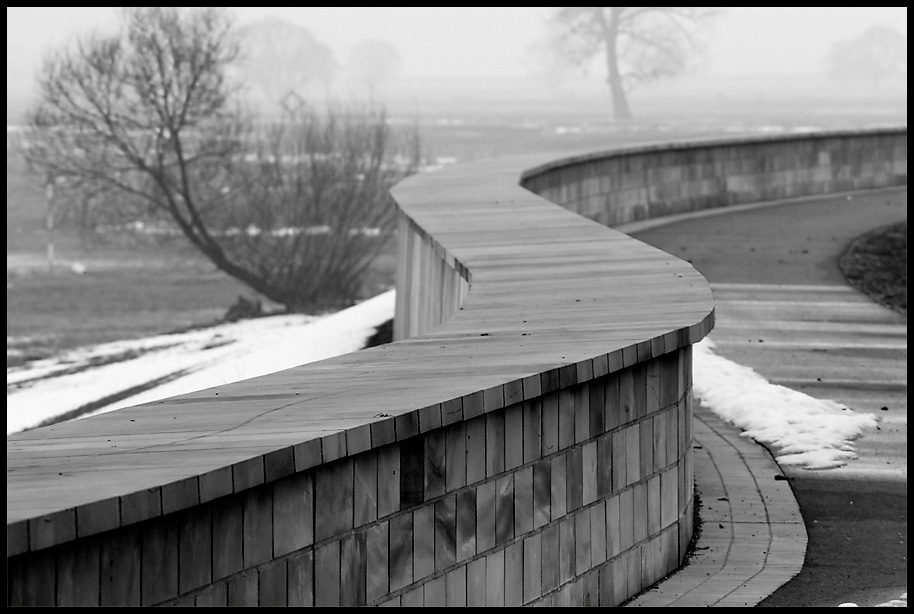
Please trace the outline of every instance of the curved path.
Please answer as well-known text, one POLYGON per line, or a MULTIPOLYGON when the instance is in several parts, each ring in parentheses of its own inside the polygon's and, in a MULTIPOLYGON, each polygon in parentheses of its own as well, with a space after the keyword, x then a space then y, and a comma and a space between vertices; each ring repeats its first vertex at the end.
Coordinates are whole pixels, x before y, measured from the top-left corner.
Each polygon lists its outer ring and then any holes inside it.
MULTIPOLYGON (((696 453, 696 480, 701 498, 703 527, 698 554, 683 570, 628 605, 836 606, 847 601, 866 607, 896 599, 906 592, 906 452, 907 430, 906 317, 877 305, 845 283, 836 259, 850 241, 869 230, 906 219, 906 188, 748 207, 715 215, 692 215, 671 223, 634 225, 621 229, 645 242, 688 259, 712 283, 718 323, 711 335, 719 354, 756 370, 770 381, 880 416, 880 428, 854 442, 859 458, 836 470, 814 471, 785 466, 783 472, 798 502, 809 538, 803 569, 787 584, 765 586, 762 576, 803 563, 802 542, 795 538, 795 556, 774 560, 768 555, 788 552, 787 545, 771 539, 772 548, 762 556, 756 546, 766 538, 797 529, 789 523, 778 526, 763 493, 779 467, 760 446, 748 443, 754 450, 720 462, 741 439, 735 428, 697 411, 698 418, 715 436, 696 430, 696 444, 710 450, 696 453), (754 537, 740 537, 741 516, 769 515, 768 529, 761 528, 754 537), (756 549, 750 556, 721 562, 709 553, 742 551, 756 549), (729 510, 718 507, 720 498, 728 498, 729 510), (721 465, 730 469, 721 482, 721 465), (737 506, 731 489, 740 489, 737 506)), ((775 506, 780 513, 789 520, 790 511, 775 506)))

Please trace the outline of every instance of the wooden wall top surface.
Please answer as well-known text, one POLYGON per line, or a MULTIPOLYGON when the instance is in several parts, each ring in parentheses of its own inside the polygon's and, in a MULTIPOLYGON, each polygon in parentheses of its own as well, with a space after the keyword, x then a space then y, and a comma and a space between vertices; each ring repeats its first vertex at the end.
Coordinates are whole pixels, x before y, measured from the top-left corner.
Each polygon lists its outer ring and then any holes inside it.
POLYGON ((712 326, 713 304, 709 285, 689 264, 546 201, 517 185, 524 170, 548 163, 556 156, 523 156, 463 164, 407 179, 392 191, 402 210, 453 260, 466 267, 471 285, 467 301, 449 322, 429 334, 252 379, 10 436, 7 445, 8 557, 177 510, 491 410, 578 381, 583 381, 699 340, 712 326))

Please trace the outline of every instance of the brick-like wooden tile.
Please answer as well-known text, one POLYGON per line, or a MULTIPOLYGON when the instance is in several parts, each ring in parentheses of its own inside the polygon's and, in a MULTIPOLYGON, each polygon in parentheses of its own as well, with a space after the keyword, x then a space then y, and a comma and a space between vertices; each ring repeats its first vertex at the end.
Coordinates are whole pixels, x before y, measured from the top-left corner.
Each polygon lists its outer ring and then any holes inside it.
POLYGON ((241 499, 237 497, 230 497, 212 503, 213 533, 213 580, 227 577, 242 570, 243 566, 243 512, 241 499))
POLYGON ((178 534, 179 548, 179 590, 182 594, 212 583, 212 554, 213 550, 212 515, 210 506, 197 506, 182 513, 180 517, 178 534))
POLYGON ((454 570, 447 573, 445 577, 446 589, 446 605, 449 607, 467 607, 467 566, 461 566, 454 570))
POLYGON ((254 488, 243 495, 244 549, 244 565, 245 569, 267 562, 273 558, 273 503, 271 489, 265 488, 254 488))
POLYGON ((485 557, 486 565, 486 607, 504 607, 505 603, 505 551, 502 549, 489 554, 485 557))
POLYGON ((457 531, 457 495, 449 495, 434 503, 434 570, 438 572, 450 567, 456 563, 457 531))
POLYGON ((287 559, 287 602, 290 607, 310 607, 314 605, 314 566, 313 551, 308 550, 287 559))
POLYGON ((481 553, 495 546, 497 525, 496 518, 496 506, 497 490, 495 481, 490 481, 481 484, 476 490, 476 542, 477 552, 481 553))
MULTIPOLYGON (((57 557, 57 597, 56 606, 61 607, 99 607, 100 568, 101 558, 100 539, 88 539, 75 544, 71 544, 61 548, 57 557)), ((45 586, 44 592, 49 592, 45 586)))
POLYGON ((141 602, 143 606, 154 605, 176 597, 178 593, 178 532, 174 517, 164 517, 144 526, 142 531, 141 602))
POLYGON ((317 547, 314 552, 314 606, 319 607, 337 607, 341 605, 341 579, 340 575, 341 565, 341 545, 339 540, 334 540, 317 547))

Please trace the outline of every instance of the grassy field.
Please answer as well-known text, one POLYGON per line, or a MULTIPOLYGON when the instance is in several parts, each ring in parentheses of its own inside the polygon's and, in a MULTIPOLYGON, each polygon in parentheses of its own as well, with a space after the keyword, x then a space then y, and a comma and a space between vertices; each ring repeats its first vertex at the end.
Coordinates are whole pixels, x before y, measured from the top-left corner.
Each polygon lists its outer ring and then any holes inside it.
POLYGON ((900 222, 865 234, 851 243, 839 259, 839 265, 849 284, 861 291, 877 303, 906 315, 907 271, 907 245, 906 222, 900 222))
MULTIPOLYGON (((218 322, 239 296, 264 300, 190 250, 178 247, 110 248, 84 249, 73 231, 54 232, 57 266, 51 272, 46 259, 45 196, 41 178, 29 172, 11 144, 8 132, 7 188, 7 330, 8 366, 81 345, 156 334, 218 322)), ((790 131, 810 126, 841 128, 906 124, 906 105, 882 106, 866 115, 865 106, 805 101, 794 104, 740 100, 705 105, 652 104, 639 122, 625 125, 611 123, 606 109, 595 105, 576 107, 574 101, 541 103, 468 101, 458 98, 443 101, 419 119, 422 148, 429 162, 461 161, 522 152, 594 150, 638 142, 659 141, 751 131, 790 131)), ((394 284, 396 243, 392 242, 370 270, 363 293, 366 298, 390 288, 394 284)))

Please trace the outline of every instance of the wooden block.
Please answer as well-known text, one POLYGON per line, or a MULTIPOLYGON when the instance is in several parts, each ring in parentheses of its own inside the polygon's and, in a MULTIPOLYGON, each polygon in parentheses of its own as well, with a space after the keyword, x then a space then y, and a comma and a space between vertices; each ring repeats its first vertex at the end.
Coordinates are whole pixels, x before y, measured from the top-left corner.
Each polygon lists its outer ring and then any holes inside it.
POLYGON ((632 405, 632 412, 631 416, 633 420, 647 415, 647 364, 643 363, 639 363, 631 369, 632 375, 633 396, 632 405))
POLYGON ((345 536, 340 543, 340 605, 346 607, 365 605, 366 599, 367 556, 366 534, 363 530, 345 536))
POLYGON ((567 510, 568 491, 567 484, 567 454, 555 456, 551 460, 551 482, 550 486, 551 492, 551 518, 553 521, 565 515, 567 510))
POLYGON ((353 528, 354 467, 352 458, 347 458, 324 465, 315 470, 315 540, 320 541, 340 534, 353 528))
POLYGON ((601 500, 595 505, 589 508, 591 533, 590 540, 591 547, 592 565, 596 567, 603 564, 607 558, 606 553, 607 549, 606 526, 606 502, 601 500))
POLYGON ((589 389, 589 407, 590 423, 589 428, 590 438, 596 437, 606 431, 605 421, 606 405, 606 401, 605 378, 590 381, 587 385, 589 389))
POLYGON ((293 447, 293 454, 296 471, 304 471, 322 463, 322 456, 321 443, 320 439, 314 439, 298 444, 293 447))
POLYGON ((370 426, 371 446, 375 449, 389 445, 396 441, 395 418, 387 418, 372 422, 370 426))
POLYGON ((378 455, 374 452, 356 455, 353 459, 354 463, 354 527, 360 527, 377 520, 378 500, 378 455))
POLYGON ((244 493, 243 506, 244 538, 244 565, 245 569, 267 562, 273 558, 273 545, 272 541, 273 531, 272 521, 273 515, 272 494, 268 488, 256 488, 244 493))
POLYGON ((213 542, 212 511, 210 505, 191 508, 182 513, 178 522, 178 541, 179 592, 183 594, 210 584, 212 580, 212 562, 213 542))
POLYGON ((444 575, 431 580, 423 585, 424 607, 446 607, 446 581, 444 575))
POLYGON ((666 456, 668 464, 678 461, 679 456, 679 432, 680 428, 679 419, 679 413, 675 407, 667 413, 666 456))
POLYGON ((654 439, 653 434, 653 419, 648 419, 639 423, 636 427, 639 432, 639 475, 643 477, 651 475, 654 467, 653 450, 654 446, 653 443, 654 439))
POLYGON ((227 584, 227 607, 258 607, 258 574, 255 572, 249 572, 232 578, 227 584))
POLYGON ((504 605, 507 607, 518 607, 524 604, 524 571, 525 567, 524 550, 523 542, 519 541, 509 545, 504 551, 505 580, 504 595, 504 605))
POLYGON ((322 464, 327 464, 347 456, 347 448, 346 435, 345 431, 339 431, 321 437, 322 464))
POLYGON ((582 596, 582 607, 594 607, 599 605, 599 596, 598 592, 599 588, 597 571, 591 571, 583 576, 581 583, 583 595, 582 596))
POLYGON ((674 351, 663 355, 660 360, 660 408, 665 409, 675 404, 679 399, 680 394, 679 392, 681 380, 680 371, 680 362, 679 360, 680 352, 674 351))
POLYGON ((395 428, 397 441, 401 441, 413 437, 419 434, 419 412, 415 411, 399 415, 395 417, 395 428))
POLYGON ((496 497, 495 502, 496 524, 496 544, 499 545, 511 540, 515 536, 514 529, 514 474, 507 474, 496 479, 496 497))
POLYGON ((202 593, 197 593, 194 599, 194 603, 195 607, 227 607, 228 599, 227 588, 228 582, 221 582, 207 588, 202 593))
POLYGON ((572 364, 570 365, 564 365, 559 368, 559 386, 563 389, 568 389, 574 387, 578 382, 576 365, 572 364))
POLYGON ((460 396, 456 398, 446 401, 441 404, 442 418, 442 425, 448 425, 463 421, 463 400, 460 396))
POLYGON ((101 562, 100 574, 101 578, 100 605, 104 607, 109 606, 141 606, 140 577, 142 567, 142 536, 139 530, 131 529, 103 535, 100 540, 101 562))
POLYGON ((258 577, 258 581, 259 585, 258 590, 259 595, 258 604, 259 607, 285 607, 288 605, 287 586, 287 563, 284 559, 265 566, 259 570, 258 577))
POLYGON ((242 570, 243 566, 243 515, 241 498, 235 497, 230 497, 213 502, 212 507, 213 531, 213 579, 216 580, 227 577, 242 570))
POLYGON ((597 443, 597 456, 596 461, 597 471, 596 475, 597 493, 597 498, 604 498, 609 496, 612 492, 612 473, 613 469, 612 446, 612 435, 607 433, 598 438, 597 443))
POLYGON ((589 510, 584 510, 574 515, 575 555, 575 575, 579 576, 587 572, 592 567, 591 542, 591 516, 589 510))
POLYGON ((497 490, 495 481, 490 481, 481 484, 476 490, 476 531, 477 539, 476 544, 478 553, 482 553, 496 545, 496 506, 497 490))
POLYGON ((503 385, 499 385, 483 391, 484 401, 484 411, 488 413, 494 411, 501 409, 505 407, 505 397, 503 385))
POLYGON ((627 558, 624 554, 611 563, 612 571, 613 598, 614 604, 622 604, 631 594, 628 589, 628 569, 627 558))
POLYGON ((537 398, 543 395, 540 376, 523 377, 523 389, 524 399, 530 399, 537 398))
POLYGON ((539 598, 543 592, 543 534, 537 533, 526 538, 523 542, 523 603, 529 603, 539 598))
MULTIPOLYGON (((52 601, 46 605, 81 607, 99 607, 99 597, 101 558, 100 541, 96 539, 87 539, 75 544, 70 544, 62 547, 57 556, 56 570, 57 584, 57 595, 56 604, 52 601)), ((42 586, 39 590, 46 600, 48 597, 48 586, 53 586, 54 571, 52 567, 54 557, 49 555, 48 576, 41 582, 42 586)), ((13 590, 13 585, 8 583, 8 590, 13 590)))
POLYGON ((468 486, 486 478, 486 417, 477 417, 466 422, 466 477, 468 486))
POLYGON ((418 413, 419 419, 419 433, 425 433, 442 427, 442 413, 440 404, 435 404, 420 409, 418 413))
POLYGON ((598 569, 599 577, 599 606, 604 607, 611 607, 619 604, 614 602, 613 577, 611 565, 604 565, 598 569))
POLYGON ((505 550, 498 550, 485 557, 486 565, 486 607, 505 607, 505 550))
POLYGON ((630 549, 634 543, 634 494, 633 489, 629 488, 620 492, 619 497, 619 525, 620 551, 624 552, 630 549))
POLYGON ((119 502, 117 498, 110 498, 83 505, 76 509, 76 532, 78 537, 83 537, 114 529, 120 525, 120 517, 119 502))
POLYGON ((645 415, 649 415, 658 411, 661 409, 661 358, 656 358, 645 364, 646 384, 646 400, 645 415))
POLYGON ((590 395, 590 386, 585 384, 572 387, 575 422, 574 431, 575 443, 581 443, 591 438, 590 428, 591 424, 590 406, 591 402, 590 395))
POLYGON ((634 374, 632 368, 626 368, 619 372, 619 426, 624 426, 631 422, 636 416, 635 401, 635 391, 634 374))
POLYGON ((612 433, 612 443, 611 447, 612 457, 612 486, 613 492, 617 492, 623 488, 628 484, 627 473, 629 451, 627 447, 627 443, 626 430, 617 430, 612 433))
POLYGON ((625 557, 627 565, 628 587, 630 594, 635 594, 641 591, 644 586, 642 582, 641 567, 641 559, 642 555, 640 546, 635 546, 625 557))
POLYGON ((456 561, 457 531, 457 495, 449 495, 434 503, 434 571, 439 572, 454 565, 456 561))
POLYGON ((354 456, 371 449, 371 431, 370 424, 364 424, 345 430, 346 451, 346 455, 350 456, 354 456))
POLYGON ((542 593, 548 593, 558 588, 560 581, 560 575, 561 567, 559 557, 555 557, 555 553, 560 552, 560 530, 558 524, 553 524, 546 527, 541 536, 541 543, 542 551, 546 553, 546 556, 541 557, 541 589, 542 593))
POLYGON ((566 509, 569 514, 582 506, 583 502, 583 452, 581 447, 576 447, 568 450, 567 457, 566 470, 567 498, 566 509))
POLYGON ((470 488, 456 493, 456 560, 461 561, 476 555, 476 524, 477 490, 470 488))
POLYGON ((382 518, 399 511, 401 495, 400 488, 401 483, 400 468, 401 459, 400 455, 401 445, 391 445, 377 449, 378 467, 378 517, 382 518))
POLYGON ((648 517, 648 525, 647 530, 649 536, 655 536, 661 531, 661 484, 660 475, 649 478, 647 485, 647 491, 648 499, 647 503, 648 517))
POLYGON ((542 434, 541 430, 542 410, 542 400, 539 398, 527 400, 523 404, 523 463, 528 463, 536 460, 542 457, 542 434))
POLYGON ((666 457, 666 447, 667 427, 666 422, 668 418, 669 410, 660 413, 653 418, 653 440, 652 444, 653 450, 653 467, 652 472, 657 472, 668 465, 668 460, 666 457))
POLYGON ((467 595, 467 607, 485 607, 486 603, 487 590, 486 583, 486 558, 484 557, 471 561, 467 567, 466 587, 467 595))
POLYGON ((514 476, 514 530, 517 537, 533 531, 533 466, 527 466, 517 471, 514 476))
POLYGON ((509 406, 516 403, 520 403, 524 400, 523 379, 519 379, 504 383, 504 393, 505 405, 509 406))
POLYGON ((435 572, 435 506, 427 505, 417 508, 413 515, 413 580, 417 582, 435 572))
POLYGON ((290 607, 312 607, 314 603, 314 576, 313 551, 309 549, 288 559, 287 566, 287 602, 290 607))
MULTIPOLYGON (((200 503, 206 503, 221 497, 229 495, 233 493, 232 474, 232 470, 230 466, 226 466, 203 474, 199 476, 200 503)), ((124 517, 124 498, 121 498, 121 510, 122 520, 124 517)))
POLYGON ((588 382, 594 378, 593 369, 593 359, 586 359, 575 364, 576 372, 576 382, 588 382))
POLYGON ((622 420, 622 411, 620 397, 620 389, 621 375, 617 372, 605 377, 604 396, 605 405, 604 420, 605 430, 608 431, 618 428, 622 420))
POLYGON ((676 522, 679 505, 679 490, 677 482, 678 474, 678 468, 674 465, 660 474, 660 499, 661 507, 660 520, 661 528, 665 528, 676 522))
POLYGON ((55 557, 53 553, 45 551, 36 553, 29 557, 22 557, 9 562, 7 573, 7 607, 55 607, 55 592, 47 588, 54 585, 57 571, 55 557))
POLYGON ((462 566, 446 574, 445 578, 446 586, 446 603, 447 607, 467 607, 467 566, 462 566))
POLYGON ((163 517, 154 522, 144 525, 142 531, 142 558, 141 605, 146 606, 158 604, 178 596, 178 547, 177 526, 173 517, 163 517))
POLYGON ((575 419, 574 396, 572 390, 567 388, 559 390, 558 395, 559 402, 558 417, 558 431, 559 435, 558 440, 559 449, 564 449, 572 446, 575 442, 575 435, 574 431, 575 423, 575 419))
POLYGON ((334 540, 317 547, 314 552, 314 607, 337 607, 341 605, 341 561, 340 540, 334 540))
POLYGON ((551 519, 551 462, 545 459, 536 462, 533 466, 533 529, 537 529, 549 523, 551 519))
POLYGON ((424 438, 424 500, 429 500, 444 494, 446 487, 445 478, 446 446, 445 433, 443 428, 426 434, 424 438))
POLYGON ((560 386, 559 381, 559 369, 554 369, 546 371, 540 373, 540 383, 541 393, 544 395, 551 392, 559 390, 560 386))
POLYGON ((233 481, 233 490, 236 494, 264 483, 264 468, 263 457, 258 456, 232 465, 233 481))
POLYGON ((486 414, 486 476, 491 477, 495 476, 503 472, 505 468, 505 438, 504 415, 503 411, 486 414))
POLYGON ((482 391, 478 391, 465 396, 462 398, 463 410, 463 417, 465 422, 482 415, 484 413, 484 399, 482 391))
POLYGON ((505 470, 510 470, 518 467, 523 464, 523 445, 524 441, 523 422, 523 403, 516 403, 505 408, 504 412, 505 450, 505 470))
POLYGON ((28 552, 29 548, 28 520, 20 520, 22 521, 8 523, 7 528, 7 546, 8 558, 23 553, 28 552))
POLYGON ((420 586, 408 591, 402 594, 401 597, 400 607, 424 607, 424 588, 420 586))
POLYGON ((448 427, 445 431, 445 484, 447 492, 453 492, 467 485, 467 442, 466 423, 462 422, 448 427))
POLYGON ((575 527, 574 518, 569 516, 559 523, 560 540, 559 551, 559 563, 560 583, 563 584, 569 582, 574 577, 576 564, 575 527))
POLYGON ((597 441, 591 441, 580 448, 582 457, 582 505, 588 505, 597 499, 597 441))
POLYGON ((275 556, 282 556, 312 544, 314 540, 314 503, 312 474, 308 472, 301 472, 279 480, 274 484, 273 507, 273 540, 275 556))
POLYGON ((295 472, 295 467, 294 452, 292 447, 286 447, 269 453, 264 456, 264 462, 265 478, 267 482, 272 482, 295 472))
POLYGON ((389 593, 389 562, 388 558, 390 545, 389 534, 389 527, 387 521, 368 527, 366 534, 366 556, 367 560, 366 573, 366 600, 371 603, 389 593))
POLYGON ((76 513, 74 508, 45 515, 29 520, 30 550, 37 550, 72 541, 76 538, 76 513))
POLYGON ((558 393, 547 394, 542 397, 542 421, 541 425, 542 435, 542 452, 544 456, 549 456, 559 450, 559 436, 558 393))
POLYGON ((412 513, 392 517, 390 521, 390 557, 389 561, 390 571, 390 590, 395 591, 413 583, 413 524, 412 513))
POLYGON ((640 429, 638 424, 633 424, 624 430, 626 453, 625 451, 626 465, 626 484, 632 484, 641 479, 640 468, 640 429))
POLYGON ((648 538, 648 501, 647 484, 644 482, 640 482, 633 487, 633 504, 634 508, 633 515, 634 520, 633 529, 633 539, 636 544, 648 538))

